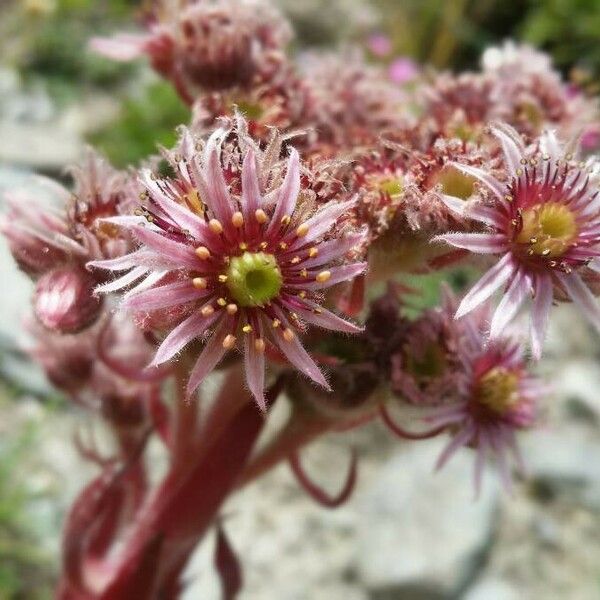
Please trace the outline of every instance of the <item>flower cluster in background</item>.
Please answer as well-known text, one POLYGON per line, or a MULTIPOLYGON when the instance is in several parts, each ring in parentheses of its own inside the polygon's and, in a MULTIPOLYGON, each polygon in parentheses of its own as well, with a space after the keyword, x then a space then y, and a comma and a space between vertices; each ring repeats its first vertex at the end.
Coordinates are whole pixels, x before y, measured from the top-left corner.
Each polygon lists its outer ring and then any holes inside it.
POLYGON ((150 4, 144 15, 144 31, 91 40, 92 50, 117 61, 146 59, 190 107, 190 120, 179 128, 177 143, 120 172, 91 149, 72 172, 72 191, 48 180, 64 206, 53 212, 39 209, 35 196, 15 193, 1 225, 17 265, 34 280, 31 354, 58 388, 102 419, 114 434, 115 456, 103 457, 81 439, 81 452, 102 470, 76 501, 65 528, 60 598, 177 597, 188 556, 210 526, 217 526, 222 546, 217 563, 225 587, 239 585, 238 566, 218 517, 226 495, 288 458, 301 485, 319 502, 332 507, 342 501, 354 486, 356 461, 338 498, 329 497, 312 483, 299 463, 299 449, 328 430, 355 427, 377 418, 404 441, 445 435, 448 442, 436 465, 441 469, 460 447, 473 449, 475 489, 479 491, 486 464, 495 463, 508 489, 514 468, 523 471, 516 437, 539 422, 549 391, 531 372, 541 355, 553 303, 572 302, 600 330, 600 309, 596 297, 600 269, 599 106, 586 90, 564 80, 543 52, 510 42, 484 51, 478 72, 437 72, 393 54, 392 42, 381 33, 368 38, 367 50, 390 64, 370 63, 361 49, 293 54, 289 22, 266 0, 165 0, 150 4), (465 265, 481 276, 461 298, 444 288, 440 305, 410 316, 406 303, 419 292, 400 283, 404 274, 443 272, 465 265), (275 439, 256 451, 255 444, 272 406, 284 392, 291 406, 289 421, 275 439), (169 471, 158 487, 150 484, 144 456, 149 437, 161 438, 170 456, 169 471), (215 369, 227 376, 214 398, 204 383, 215 369), (529 332, 520 317, 529 312, 529 332))

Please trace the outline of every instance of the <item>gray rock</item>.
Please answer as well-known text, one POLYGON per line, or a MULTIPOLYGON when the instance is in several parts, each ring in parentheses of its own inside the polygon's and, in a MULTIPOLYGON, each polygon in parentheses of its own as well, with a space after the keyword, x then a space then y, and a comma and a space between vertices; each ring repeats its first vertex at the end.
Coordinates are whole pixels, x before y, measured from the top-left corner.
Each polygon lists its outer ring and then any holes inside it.
POLYGON ((561 494, 573 502, 578 502, 593 510, 600 510, 600 440, 580 428, 573 427, 557 431, 535 431, 523 437, 521 445, 527 468, 532 480, 543 487, 546 492, 552 495, 561 494))
POLYGON ((432 468, 446 439, 411 444, 388 462, 365 495, 358 535, 358 561, 360 577, 376 598, 430 599, 445 598, 460 591, 473 577, 490 543, 497 506, 498 488, 496 479, 488 478, 479 500, 474 501, 472 484, 473 454, 467 450, 459 451, 440 473, 433 474, 432 468))
POLYGON ((482 579, 475 584, 462 598, 462 600, 520 600, 522 597, 516 589, 512 585, 505 581, 490 576, 482 579))

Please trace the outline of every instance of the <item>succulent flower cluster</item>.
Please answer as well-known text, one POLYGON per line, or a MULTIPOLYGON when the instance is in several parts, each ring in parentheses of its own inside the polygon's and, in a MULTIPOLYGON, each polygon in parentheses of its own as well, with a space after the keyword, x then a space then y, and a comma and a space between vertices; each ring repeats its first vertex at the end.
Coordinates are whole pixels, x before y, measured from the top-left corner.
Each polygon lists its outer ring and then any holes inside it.
MULTIPOLYGON (((144 55, 190 106, 190 122, 181 126, 177 143, 139 167, 120 173, 91 150, 72 172, 72 192, 45 179, 63 206, 40 208, 33 193, 14 193, 1 226, 17 265, 34 280, 31 354, 58 388, 99 416, 115 435, 115 455, 103 456, 79 438, 80 451, 101 466, 101 474, 84 489, 66 521, 60 599, 178 598, 188 557, 212 526, 218 531, 216 564, 229 598, 240 585, 239 566, 218 515, 228 495, 285 459, 307 493, 326 506, 336 506, 349 496, 356 479, 356 457, 340 494, 332 498, 311 481, 298 460, 300 449, 326 431, 350 429, 378 418, 405 441, 447 436, 439 468, 461 448, 473 449, 477 490, 486 464, 494 463, 507 486, 511 484, 511 454, 521 467, 516 434, 535 426, 549 390, 533 376, 531 359, 540 359, 553 303, 571 302, 600 330, 600 311, 596 298, 600 268, 600 171, 592 143, 600 122, 595 102, 560 77, 544 54, 512 43, 485 51, 480 72, 433 74, 412 64, 409 78, 365 62, 360 53, 289 56, 290 25, 266 0, 165 0, 152 4, 144 33, 92 40, 92 48, 119 61, 144 55), (404 275, 463 268, 485 272, 462 298, 445 288, 438 307, 423 309, 420 291, 399 283, 404 275), (161 440, 169 457, 167 474, 151 486, 145 448, 152 435, 161 440), (269 441, 256 447, 272 407, 284 391, 290 405, 288 421, 269 441), (530 342, 525 341, 518 316, 530 304, 530 342), (217 369, 223 374, 218 392, 208 380, 217 369), (573 134, 584 132, 582 151, 573 134)), ((373 54, 382 44, 373 38, 373 54)))

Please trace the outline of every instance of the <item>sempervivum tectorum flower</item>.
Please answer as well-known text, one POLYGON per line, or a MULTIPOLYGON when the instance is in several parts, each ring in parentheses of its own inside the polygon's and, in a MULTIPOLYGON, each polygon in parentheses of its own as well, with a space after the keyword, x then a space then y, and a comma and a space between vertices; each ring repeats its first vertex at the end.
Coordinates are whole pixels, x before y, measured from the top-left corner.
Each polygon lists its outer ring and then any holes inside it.
POLYGON ((291 37, 288 24, 274 8, 261 0, 188 0, 177 5, 165 2, 152 14, 148 33, 139 35, 121 34, 112 39, 96 38, 90 43, 95 50, 115 60, 129 60, 145 54, 149 56, 152 65, 159 73, 173 82, 186 101, 192 101, 198 88, 205 90, 221 90, 250 84, 257 78, 262 79, 267 78, 278 69, 283 60, 281 50, 291 37))
POLYGON ((520 456, 516 442, 516 432, 531 428, 535 423, 537 415, 537 405, 545 387, 528 372, 520 344, 516 341, 507 337, 500 338, 488 343, 482 331, 482 312, 478 315, 470 315, 461 322, 465 336, 459 350, 467 380, 465 387, 454 402, 436 409, 426 420, 434 427, 442 427, 450 431, 452 438, 438 459, 437 467, 441 468, 459 448, 465 446, 473 448, 477 454, 475 465, 475 486, 478 493, 486 459, 495 458, 505 487, 509 488, 511 481, 508 454, 516 455, 518 467, 522 468, 520 456))
POLYGON ((390 81, 383 69, 366 63, 358 52, 350 52, 342 56, 330 55, 306 55, 301 62, 301 67, 312 94, 311 122, 305 125, 313 127, 319 144, 336 149, 348 150, 361 145, 373 145, 384 131, 400 129, 406 126, 406 97, 400 89, 390 81))
POLYGON ((497 336, 515 316, 528 296, 533 296, 533 308, 531 318, 531 342, 534 356, 540 356, 549 313, 554 294, 565 295, 575 302, 590 321, 600 330, 600 308, 583 278, 599 270, 597 259, 600 253, 600 207, 598 203, 597 166, 590 162, 584 164, 574 160, 573 155, 559 145, 553 133, 545 133, 531 152, 525 149, 517 132, 506 126, 495 126, 493 131, 503 147, 507 167, 506 180, 499 181, 484 170, 459 164, 454 165, 483 183, 492 194, 492 204, 470 207, 452 196, 444 196, 448 207, 481 223, 487 230, 482 233, 451 233, 439 237, 454 246, 482 254, 495 255, 500 259, 464 297, 457 311, 457 316, 463 315, 482 303, 503 286, 507 289, 491 321, 491 337, 497 336))
POLYGON ((135 195, 135 190, 125 174, 114 169, 101 157, 89 149, 82 163, 71 170, 74 181, 73 193, 46 178, 36 178, 38 183, 49 188, 63 206, 40 209, 32 192, 15 193, 9 199, 9 210, 0 224, 0 229, 7 239, 13 256, 21 268, 37 281, 34 302, 35 314, 43 325, 55 331, 66 333, 78 331, 93 323, 101 311, 102 301, 92 293, 94 288, 104 275, 103 271, 89 273, 84 267, 88 260, 120 256, 130 248, 129 235, 114 226, 99 223, 98 218, 128 212, 128 195, 135 195))
POLYGON ((322 289, 353 278, 365 269, 365 263, 340 265, 346 254, 359 244, 362 234, 330 235, 331 230, 352 207, 353 201, 328 203, 312 215, 301 181, 301 166, 297 152, 292 150, 283 176, 280 166, 266 173, 256 159, 263 158, 265 166, 271 164, 249 140, 239 137, 233 148, 222 143, 229 130, 220 128, 211 136, 201 153, 188 132, 184 132, 179 152, 173 156, 176 178, 160 179, 146 171, 141 176, 147 191, 145 217, 121 220, 142 245, 137 251, 120 259, 93 263, 95 267, 116 271, 129 270, 126 274, 99 289, 103 291, 115 291, 142 280, 127 295, 123 307, 137 311, 151 311, 177 306, 191 307, 191 313, 168 334, 158 349, 153 364, 157 365, 170 359, 193 340, 211 333, 191 373, 188 386, 190 394, 229 350, 239 347, 243 350, 248 385, 259 404, 265 406, 263 397, 265 351, 271 343, 294 365, 313 380, 326 387, 325 379, 297 338, 305 322, 352 333, 358 329, 320 306, 322 289), (241 154, 243 158, 241 173, 232 165, 241 154))
POLYGON ((600 116, 597 101, 587 98, 584 93, 563 81, 560 73, 553 68, 550 56, 526 45, 518 45, 511 41, 506 41, 503 46, 488 48, 482 56, 482 67, 484 74, 491 82, 489 119, 500 120, 513 125, 520 133, 534 137, 540 134, 545 127, 554 127, 564 138, 578 135, 590 126, 597 125, 600 116))

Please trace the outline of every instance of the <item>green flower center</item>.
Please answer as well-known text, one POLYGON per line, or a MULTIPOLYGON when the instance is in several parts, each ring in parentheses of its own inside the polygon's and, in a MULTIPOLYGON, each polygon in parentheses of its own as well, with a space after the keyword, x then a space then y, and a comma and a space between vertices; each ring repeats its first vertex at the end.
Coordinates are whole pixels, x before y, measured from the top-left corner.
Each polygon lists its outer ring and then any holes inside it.
POLYGON ((522 228, 516 239, 518 244, 528 244, 530 253, 551 258, 561 256, 569 247, 577 236, 577 224, 573 212, 565 205, 554 202, 535 206, 524 211, 522 215, 522 228))
POLYGON ((278 295, 283 281, 281 273, 274 256, 263 252, 250 252, 246 251, 241 256, 231 258, 227 274, 227 280, 226 284, 232 296, 241 307, 262 306, 278 295))
POLYGON ((378 184, 379 191, 391 197, 395 197, 402 193, 403 189, 403 181, 401 177, 392 177, 381 180, 378 184))
POLYGON ((465 200, 469 198, 473 194, 475 179, 453 167, 444 167, 434 178, 434 184, 441 184, 443 193, 452 196, 465 200))
POLYGON ((492 369, 482 376, 476 389, 476 397, 479 402, 499 414, 503 414, 514 406, 519 401, 518 388, 518 376, 514 373, 502 367, 497 367, 492 369))

